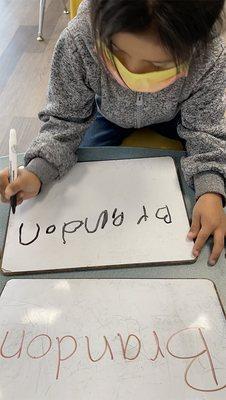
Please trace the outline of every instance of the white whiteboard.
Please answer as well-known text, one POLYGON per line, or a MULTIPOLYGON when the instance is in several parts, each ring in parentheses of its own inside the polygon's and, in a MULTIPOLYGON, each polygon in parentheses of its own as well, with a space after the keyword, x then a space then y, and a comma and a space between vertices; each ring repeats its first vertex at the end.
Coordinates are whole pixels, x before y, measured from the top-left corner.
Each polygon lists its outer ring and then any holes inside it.
POLYGON ((212 282, 204 280, 13 280, 8 283, 0 300, 0 400, 75 400, 138 400, 225 400, 226 396, 226 322, 212 282))
POLYGON ((4 272, 9 273, 32 271, 66 269, 147 263, 162 263, 190 261, 194 259, 192 252, 193 243, 186 239, 189 228, 189 223, 173 159, 168 157, 154 158, 90 162, 79 163, 60 181, 44 188, 41 194, 35 199, 24 202, 22 206, 18 207, 15 215, 10 215, 2 267, 4 272))

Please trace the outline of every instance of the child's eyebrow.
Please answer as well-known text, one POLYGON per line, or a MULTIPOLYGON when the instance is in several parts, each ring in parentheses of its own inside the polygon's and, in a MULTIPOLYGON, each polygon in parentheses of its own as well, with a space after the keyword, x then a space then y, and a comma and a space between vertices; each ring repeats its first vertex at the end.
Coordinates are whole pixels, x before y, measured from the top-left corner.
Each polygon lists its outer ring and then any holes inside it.
MULTIPOLYGON (((170 59, 162 61, 146 60, 141 60, 143 61, 151 63, 165 64, 166 63, 173 62, 173 59, 170 59)), ((111 44, 115 47, 120 51, 128 55, 129 54, 125 51, 119 48, 116 44, 112 42, 111 44)))

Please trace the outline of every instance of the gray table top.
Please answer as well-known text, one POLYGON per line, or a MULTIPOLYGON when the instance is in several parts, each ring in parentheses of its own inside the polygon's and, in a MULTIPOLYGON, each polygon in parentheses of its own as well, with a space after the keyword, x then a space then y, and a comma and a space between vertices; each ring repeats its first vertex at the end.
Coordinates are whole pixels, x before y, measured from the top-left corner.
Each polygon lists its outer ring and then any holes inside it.
MULTIPOLYGON (((178 265, 152 266, 126 267, 114 269, 112 268, 81 271, 59 272, 20 275, 16 276, 6 276, 0 273, 0 293, 8 280, 13 278, 17 279, 26 278, 34 279, 41 278, 79 278, 111 278, 142 278, 159 279, 163 278, 194 279, 208 279, 214 282, 221 300, 224 309, 226 312, 226 261, 224 251, 215 267, 206 266, 211 243, 209 242, 204 248, 198 260, 193 264, 178 265)), ((180 151, 159 150, 144 148, 108 147, 100 148, 83 148, 78 151, 79 161, 95 161, 100 160, 138 158, 148 157, 171 156, 173 157, 178 168, 178 172, 185 201, 189 217, 190 219, 194 200, 194 194, 187 186, 183 179, 180 168, 180 158, 186 154, 180 151)), ((0 248, 2 251, 5 237, 9 209, 8 205, 0 204, 0 248)), ((8 166, 8 157, 0 157, 0 171, 3 167, 8 166)), ((19 157, 21 164, 23 161, 23 155, 20 155, 19 157)))

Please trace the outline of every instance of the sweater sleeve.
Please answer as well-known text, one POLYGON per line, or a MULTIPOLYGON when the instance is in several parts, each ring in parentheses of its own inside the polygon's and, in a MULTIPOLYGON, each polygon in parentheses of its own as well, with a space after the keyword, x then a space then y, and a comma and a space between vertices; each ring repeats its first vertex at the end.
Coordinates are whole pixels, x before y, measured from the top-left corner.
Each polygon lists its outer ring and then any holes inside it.
POLYGON ((208 64, 208 67, 194 86, 191 94, 183 103, 181 109, 181 123, 178 127, 178 132, 180 136, 186 140, 186 145, 188 156, 183 158, 181 162, 183 173, 188 184, 195 189, 196 199, 208 192, 213 192, 221 194, 225 200, 226 159, 226 135, 224 115, 225 64, 224 49, 222 45, 218 43, 218 53, 213 58, 213 54, 209 55, 210 62, 205 61, 203 65, 208 64))
POLYGON ((47 103, 45 109, 39 113, 39 118, 43 123, 39 135, 32 142, 25 155, 25 165, 28 170, 36 174, 40 179, 42 183, 46 183, 63 176, 77 161, 76 151, 81 141, 84 132, 92 121, 95 113, 95 94, 90 88, 86 81, 86 75, 82 57, 77 48, 75 41, 71 36, 70 32, 67 27, 61 35, 55 47, 52 63, 48 91, 47 103))

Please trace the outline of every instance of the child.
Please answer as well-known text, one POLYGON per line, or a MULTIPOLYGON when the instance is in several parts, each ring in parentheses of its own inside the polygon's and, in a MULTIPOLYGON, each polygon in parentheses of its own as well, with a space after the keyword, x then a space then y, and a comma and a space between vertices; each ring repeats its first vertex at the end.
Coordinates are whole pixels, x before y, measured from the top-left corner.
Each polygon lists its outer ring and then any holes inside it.
POLYGON ((10 185, 8 181, 8 169, 1 172, 1 195, 3 201, 8 201, 13 194, 17 194, 18 205, 24 200, 36 196, 40 189, 41 185, 63 176, 77 161, 76 151, 80 145, 87 146, 119 145, 126 136, 135 128, 151 126, 160 132, 166 132, 177 128, 178 136, 186 141, 187 157, 182 159, 182 168, 187 183, 194 188, 197 200, 193 213, 192 225, 188 237, 195 240, 193 252, 197 257, 211 233, 215 240, 209 260, 210 265, 215 264, 223 248, 226 229, 225 217, 223 207, 225 199, 226 157, 226 136, 223 124, 224 107, 223 102, 225 65, 223 43, 217 34, 216 23, 221 22, 221 15, 225 0, 84 0, 80 7, 78 15, 63 32, 56 46, 53 58, 46 109, 38 115, 44 123, 37 138, 33 141, 25 156, 25 169, 20 169, 18 179, 10 185))

